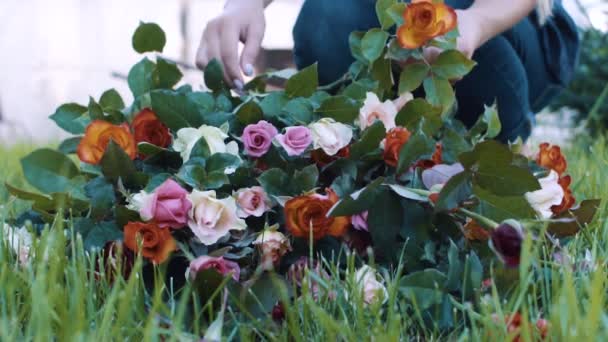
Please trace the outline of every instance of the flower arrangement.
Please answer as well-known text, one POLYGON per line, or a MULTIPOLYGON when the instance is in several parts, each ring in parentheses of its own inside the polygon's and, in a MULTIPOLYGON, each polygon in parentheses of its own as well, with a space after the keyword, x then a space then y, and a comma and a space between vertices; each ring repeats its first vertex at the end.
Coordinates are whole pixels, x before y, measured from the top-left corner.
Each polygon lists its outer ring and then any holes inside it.
MULTIPOLYGON (((520 153, 518 144, 507 146, 492 140, 501 130, 495 107, 488 107, 474 126, 469 129, 453 118, 454 95, 450 80, 464 77, 476 64, 455 49, 457 19, 454 10, 437 1, 415 1, 411 4, 393 1, 378 1, 377 11, 382 27, 350 35, 351 50, 356 60, 341 83, 319 87, 316 64, 287 77, 283 90, 266 92, 265 80, 284 77, 284 71, 260 75, 246 85, 244 94, 235 95, 224 85, 222 66, 214 60, 203 73, 207 91, 194 90, 190 85, 178 85, 182 75, 177 65, 157 55, 155 62, 145 57, 129 71, 128 82, 135 101, 128 107, 114 89, 84 106, 72 103, 61 106, 50 118, 75 137, 66 140, 56 149, 38 149, 22 160, 24 174, 37 194, 6 185, 12 195, 33 202, 27 217, 41 224, 61 221, 81 236, 87 249, 104 250, 122 241, 127 253, 140 256, 152 266, 178 267, 185 280, 212 289, 228 282, 232 292, 241 290, 245 295, 232 297, 268 314, 279 312, 278 297, 266 277, 272 271, 282 283, 319 292, 318 281, 328 276, 321 261, 345 252, 358 255, 359 268, 351 277, 367 305, 382 305, 388 296, 378 272, 368 262, 372 256, 378 266, 391 268, 401 261, 400 288, 404 297, 430 313, 440 305, 449 315, 447 296, 458 293, 458 298, 475 299, 489 267, 518 267, 525 239, 557 248, 553 240, 574 235, 592 219, 598 203, 594 200, 583 201, 575 208, 565 159, 558 146, 541 145, 537 156, 527 157, 520 153), (429 46, 444 49, 432 64, 423 58, 422 49, 429 46), (242 299, 255 292, 265 293, 263 302, 242 299), (423 89, 424 97, 411 95, 423 89), (396 37, 388 31, 397 26, 396 37), (316 278, 303 279, 315 272, 316 278)), ((132 39, 136 52, 162 52, 166 38, 158 25, 142 23, 132 39)))

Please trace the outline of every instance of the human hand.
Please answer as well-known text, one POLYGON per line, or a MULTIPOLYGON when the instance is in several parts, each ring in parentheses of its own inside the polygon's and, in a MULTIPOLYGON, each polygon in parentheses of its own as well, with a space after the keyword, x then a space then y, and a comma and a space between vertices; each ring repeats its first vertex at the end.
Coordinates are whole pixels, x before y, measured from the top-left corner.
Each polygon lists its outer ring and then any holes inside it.
POLYGON ((229 0, 222 14, 209 22, 204 30, 196 58, 196 65, 203 70, 209 62, 215 58, 223 64, 225 72, 224 77, 226 83, 231 87, 241 89, 244 84, 241 69, 246 76, 254 75, 253 63, 259 52, 265 29, 264 0, 229 0), (239 40, 245 44, 239 62, 238 49, 239 40))

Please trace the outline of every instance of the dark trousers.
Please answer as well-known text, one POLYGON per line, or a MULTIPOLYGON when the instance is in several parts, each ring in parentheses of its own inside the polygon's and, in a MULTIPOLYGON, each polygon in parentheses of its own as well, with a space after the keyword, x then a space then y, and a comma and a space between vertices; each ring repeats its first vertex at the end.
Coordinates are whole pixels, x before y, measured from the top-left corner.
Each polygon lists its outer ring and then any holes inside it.
MULTIPOLYGON (((524 19, 508 31, 488 41, 475 52, 473 58, 478 64, 469 75, 455 84, 458 107, 457 117, 470 127, 484 111, 484 105, 491 105, 497 102, 502 129, 499 139, 504 142, 513 141, 518 137, 525 139, 529 137, 534 119, 534 115, 544 107, 558 94, 562 87, 553 76, 547 64, 547 54, 543 44, 542 31, 532 15, 524 19)), ((321 83, 330 83, 343 75, 354 60, 350 54, 348 39, 350 32, 379 26, 374 7, 376 0, 306 0, 293 32, 295 44, 294 50, 296 63, 299 68, 318 62, 321 83)), ((467 8, 472 4, 473 0, 447 0, 446 3, 457 9, 467 8)))

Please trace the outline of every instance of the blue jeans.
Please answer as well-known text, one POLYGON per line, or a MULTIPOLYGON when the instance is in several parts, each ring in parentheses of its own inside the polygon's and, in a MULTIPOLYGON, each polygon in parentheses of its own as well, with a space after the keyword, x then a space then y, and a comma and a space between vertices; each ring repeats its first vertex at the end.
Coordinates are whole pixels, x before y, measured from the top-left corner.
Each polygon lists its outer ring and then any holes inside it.
MULTIPOLYGON (((518 137, 525 139, 530 135, 535 113, 547 105, 560 91, 568 81, 575 63, 578 46, 578 37, 573 23, 558 2, 555 13, 562 20, 540 27, 536 22, 534 14, 524 19, 508 31, 488 41, 475 52, 473 58, 478 64, 469 75, 455 84, 458 107, 457 117, 468 126, 473 125, 484 110, 484 106, 497 102, 502 129, 498 139, 504 142, 513 141, 518 137)), ((294 49, 296 65, 300 68, 318 62, 320 83, 330 83, 343 75, 354 60, 350 54, 348 36, 352 31, 368 29, 379 26, 375 11, 375 0, 306 0, 293 32, 295 44, 294 49)), ((473 0, 446 0, 447 4, 459 9, 468 8, 473 0)))

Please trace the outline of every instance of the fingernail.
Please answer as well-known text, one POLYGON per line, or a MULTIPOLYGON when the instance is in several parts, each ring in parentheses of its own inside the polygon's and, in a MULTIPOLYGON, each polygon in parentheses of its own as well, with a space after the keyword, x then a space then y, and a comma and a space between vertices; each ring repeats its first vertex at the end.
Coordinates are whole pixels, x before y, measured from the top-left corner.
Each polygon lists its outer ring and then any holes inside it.
POLYGON ((238 90, 242 90, 244 86, 243 82, 241 80, 237 79, 236 78, 233 82, 235 86, 238 90))
POLYGON ((254 72, 254 68, 253 68, 252 64, 246 64, 244 67, 244 74, 247 76, 252 76, 254 72))

